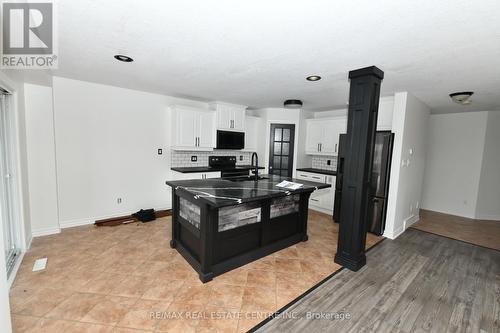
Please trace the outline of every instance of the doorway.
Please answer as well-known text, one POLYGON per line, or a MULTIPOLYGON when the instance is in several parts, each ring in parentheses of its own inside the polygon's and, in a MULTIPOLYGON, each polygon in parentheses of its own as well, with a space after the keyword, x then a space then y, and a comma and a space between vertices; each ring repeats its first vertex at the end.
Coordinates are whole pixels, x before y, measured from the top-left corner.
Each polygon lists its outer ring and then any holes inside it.
POLYGON ((269 159, 269 173, 286 177, 292 177, 293 167, 294 138, 295 130, 295 125, 291 124, 271 124, 270 129, 270 145, 269 150, 270 154, 269 159))
POLYGON ((2 221, 2 225, 4 242, 4 252, 7 269, 7 276, 9 276, 19 257, 20 252, 17 238, 18 232, 15 219, 14 204, 14 199, 15 187, 13 173, 13 157, 14 155, 12 141, 12 133, 13 123, 10 105, 12 96, 2 89, 0 89, 0 182, 0 217, 2 221))

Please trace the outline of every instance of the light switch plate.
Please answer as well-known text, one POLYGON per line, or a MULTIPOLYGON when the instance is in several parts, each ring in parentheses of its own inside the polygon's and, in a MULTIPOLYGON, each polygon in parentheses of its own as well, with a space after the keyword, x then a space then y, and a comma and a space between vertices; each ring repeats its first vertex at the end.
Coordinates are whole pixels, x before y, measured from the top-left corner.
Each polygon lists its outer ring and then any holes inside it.
POLYGON ((37 259, 34 264, 32 271, 38 271, 42 270, 46 268, 47 260, 47 258, 40 258, 42 259, 37 259))

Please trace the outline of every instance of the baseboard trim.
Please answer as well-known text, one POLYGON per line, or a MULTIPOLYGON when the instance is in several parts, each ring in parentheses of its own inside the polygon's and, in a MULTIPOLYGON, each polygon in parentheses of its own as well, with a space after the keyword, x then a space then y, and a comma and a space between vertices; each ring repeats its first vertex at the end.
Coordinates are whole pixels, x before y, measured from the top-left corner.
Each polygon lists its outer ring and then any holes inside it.
POLYGON ((398 237, 405 231, 404 226, 401 226, 393 232, 388 232, 386 229, 382 236, 392 240, 396 239, 398 237))
POLYGON ((26 252, 24 251, 22 251, 19 256, 14 267, 13 268, 7 281, 9 291, 12 286, 18 271, 23 260, 24 256, 26 252))
POLYGON ((312 207, 310 204, 308 208, 315 211, 326 214, 332 216, 333 212, 333 208, 332 210, 328 210, 326 209, 313 206, 312 207))
POLYGON ((415 223, 419 221, 420 218, 419 215, 413 215, 404 220, 404 230, 405 230, 409 227, 415 223))
POLYGON ((45 236, 55 234, 57 234, 61 232, 61 229, 58 227, 50 227, 52 228, 48 228, 38 229, 32 230, 32 236, 29 243, 28 250, 31 246, 32 238, 35 237, 45 236))
MULTIPOLYGON (((134 211, 130 212, 123 212, 115 214, 103 216, 87 218, 85 219, 78 219, 63 221, 60 222, 60 228, 62 229, 75 227, 94 224, 96 222, 95 221, 108 219, 121 217, 130 215, 137 212, 138 211, 134 211)), ((163 208, 155 209, 157 208, 154 209, 158 211, 171 209, 169 208, 163 208)))
POLYGON ((26 245, 25 243, 26 248, 22 250, 25 252, 27 252, 31 247, 32 242, 34 237, 33 234, 30 234, 28 240, 26 245))
POLYGON ((500 215, 477 215, 475 219, 476 220, 496 221, 500 221, 500 215))
MULTIPOLYGON (((89 219, 78 219, 63 221, 61 221, 60 225, 61 229, 69 228, 93 224, 96 219, 100 219, 99 218, 93 219, 95 218, 91 218, 89 219)), ((108 218, 110 217, 105 217, 108 218)))

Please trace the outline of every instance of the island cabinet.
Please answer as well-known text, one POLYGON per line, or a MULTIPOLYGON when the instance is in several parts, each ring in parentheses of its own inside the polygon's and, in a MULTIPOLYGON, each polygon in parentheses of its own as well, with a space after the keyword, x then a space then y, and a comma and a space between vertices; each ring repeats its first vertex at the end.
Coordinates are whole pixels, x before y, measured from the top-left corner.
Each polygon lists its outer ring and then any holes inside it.
POLYGON ((266 180, 235 182, 221 179, 191 180, 166 182, 172 187, 172 224, 172 237, 170 245, 178 251, 198 273, 202 282, 210 281, 214 277, 297 243, 308 239, 307 232, 308 202, 311 193, 319 187, 323 188, 329 185, 308 182, 300 189, 295 191, 279 190, 275 185, 286 178, 265 175, 266 180))

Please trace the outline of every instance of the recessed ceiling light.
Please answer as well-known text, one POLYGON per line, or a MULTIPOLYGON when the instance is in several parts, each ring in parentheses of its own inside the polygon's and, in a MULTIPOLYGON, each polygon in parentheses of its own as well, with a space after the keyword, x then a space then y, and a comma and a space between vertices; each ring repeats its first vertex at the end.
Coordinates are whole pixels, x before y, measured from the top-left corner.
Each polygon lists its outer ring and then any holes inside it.
POLYGON ((115 55, 114 58, 122 62, 133 62, 134 60, 132 58, 125 55, 115 55))
POLYGON ((453 93, 449 95, 452 100, 456 103, 463 105, 468 105, 472 103, 471 97, 473 94, 473 92, 472 91, 468 91, 466 92, 459 92, 453 93))
POLYGON ((292 109, 296 109, 301 108, 303 104, 301 100, 289 99, 291 100, 286 100, 284 103, 284 107, 287 108, 292 109))
POLYGON ((311 81, 317 81, 321 80, 321 76, 316 75, 313 75, 306 77, 306 80, 311 81))

